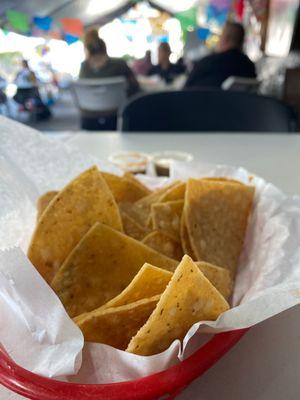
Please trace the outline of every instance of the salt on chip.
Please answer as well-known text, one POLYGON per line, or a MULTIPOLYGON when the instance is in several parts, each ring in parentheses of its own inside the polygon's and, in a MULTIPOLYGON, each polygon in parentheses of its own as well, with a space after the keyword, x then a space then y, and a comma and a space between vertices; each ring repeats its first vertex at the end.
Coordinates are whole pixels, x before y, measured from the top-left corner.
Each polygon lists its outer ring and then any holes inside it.
POLYGON ((161 203, 162 202, 152 204, 151 209, 151 214, 153 229, 167 234, 176 241, 180 241, 180 224, 181 218, 184 202, 182 199, 177 201, 173 201, 161 203))
POLYGON ((123 224, 124 233, 127 235, 132 237, 137 240, 141 240, 148 234, 148 230, 144 227, 140 225, 140 224, 124 211, 121 211, 121 215, 123 224))
POLYGON ((101 306, 122 292, 128 285, 140 269, 146 262, 156 266, 170 271, 174 271, 179 262, 167 257, 146 246, 140 242, 113 229, 103 224, 96 223, 82 239, 70 254, 56 275, 52 283, 52 287, 59 297, 71 317, 93 310, 101 306))
POLYGON ((181 182, 170 188, 164 193, 160 199, 160 202, 174 201, 179 200, 184 200, 186 185, 184 182, 181 182))
POLYGON ((149 194, 149 191, 141 187, 136 183, 132 180, 125 177, 121 177, 107 172, 103 172, 102 174, 117 203, 124 202, 135 202, 149 194))
POLYGON ((207 320, 214 321, 224 312, 229 309, 229 305, 223 297, 208 280, 189 256, 184 256, 181 262, 174 273, 166 289, 162 294, 158 303, 155 309, 145 324, 130 341, 126 351, 145 356, 157 354, 167 349, 175 339, 182 340, 188 331, 194 323, 207 320))
POLYGON ((111 308, 101 308, 85 314, 83 317, 75 318, 74 321, 82 331, 85 341, 106 344, 121 350, 125 350, 130 340, 147 320, 154 309, 161 295, 157 295, 150 298, 146 298, 133 303, 111 308))
POLYGON ((52 280, 55 274, 72 250, 95 222, 101 222, 121 231, 122 229, 122 223, 118 207, 106 183, 97 167, 92 167, 81 174, 72 181, 60 192, 56 195, 39 219, 31 241, 28 252, 28 256, 32 263, 48 283, 52 280))
POLYGON ((49 191, 40 196, 37 202, 37 220, 39 219, 44 211, 53 199, 58 193, 58 191, 49 191))
POLYGON ((169 236, 161 232, 157 231, 153 231, 146 236, 142 241, 146 245, 169 257, 180 261, 183 256, 183 251, 180 243, 169 236))
POLYGON ((197 260, 208 262, 221 267, 228 268, 232 276, 235 276, 236 271, 245 236, 248 219, 252 206, 254 193, 254 187, 223 181, 214 181, 190 179, 187 183, 185 198, 184 212, 184 216, 190 243, 197 260))

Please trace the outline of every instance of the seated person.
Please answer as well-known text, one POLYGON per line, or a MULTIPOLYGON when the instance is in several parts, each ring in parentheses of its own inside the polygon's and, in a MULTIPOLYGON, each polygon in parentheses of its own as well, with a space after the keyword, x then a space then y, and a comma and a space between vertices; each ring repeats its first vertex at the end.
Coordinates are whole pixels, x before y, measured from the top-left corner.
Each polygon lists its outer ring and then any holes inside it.
POLYGON ((37 86, 37 79, 35 74, 30 68, 27 60, 23 59, 21 62, 21 68, 17 74, 15 80, 15 84, 16 84, 18 88, 29 88, 37 86))
POLYGON ((86 56, 86 60, 82 63, 79 75, 79 78, 100 78, 117 77, 122 76, 126 78, 127 82, 127 94, 129 96, 135 93, 139 90, 139 85, 133 73, 124 60, 110 57, 108 56, 105 43, 98 35, 98 31, 95 29, 91 29, 86 34, 84 40, 84 44, 86 56))
POLYGON ((133 71, 138 75, 146 75, 153 66, 151 59, 151 51, 149 50, 147 50, 144 57, 135 61, 132 67, 133 71))
POLYGON ((181 65, 174 64, 170 62, 171 49, 168 43, 164 42, 159 45, 158 52, 158 65, 152 67, 149 71, 147 75, 149 76, 153 75, 157 75, 161 77, 167 83, 172 83, 175 77, 185 72, 181 65))
MULTIPOLYGON (((112 58, 108 56, 105 43, 98 35, 98 31, 95 29, 91 29, 85 34, 84 45, 86 56, 86 60, 81 65, 79 76, 82 79, 97 79, 115 77, 125 77, 127 84, 127 95, 131 96, 139 91, 139 85, 132 71, 124 60, 116 58, 112 58)), ((116 112, 105 113, 99 112, 82 111, 81 116, 81 128, 88 130, 115 130, 117 126, 117 117, 116 112)))
POLYGON ((242 25, 234 22, 227 22, 222 32, 216 53, 205 57, 197 62, 195 64, 186 82, 185 87, 220 87, 227 78, 231 76, 236 76, 248 78, 256 78, 256 72, 254 63, 242 52, 244 42, 245 32, 242 25))

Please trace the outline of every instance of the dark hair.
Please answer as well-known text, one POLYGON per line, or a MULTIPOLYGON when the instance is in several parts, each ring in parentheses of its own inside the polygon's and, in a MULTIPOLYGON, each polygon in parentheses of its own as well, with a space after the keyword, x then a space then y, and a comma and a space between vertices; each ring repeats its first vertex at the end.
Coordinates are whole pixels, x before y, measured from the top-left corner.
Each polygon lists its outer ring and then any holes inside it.
POLYGON ((91 29, 85 33, 84 42, 84 46, 88 52, 91 56, 98 54, 106 55, 107 53, 106 45, 104 41, 99 37, 98 32, 96 29, 91 29))
POLYGON ((242 49, 244 43, 245 35, 245 31, 243 26, 239 23, 231 21, 227 21, 225 25, 224 30, 225 30, 227 39, 237 48, 242 49))

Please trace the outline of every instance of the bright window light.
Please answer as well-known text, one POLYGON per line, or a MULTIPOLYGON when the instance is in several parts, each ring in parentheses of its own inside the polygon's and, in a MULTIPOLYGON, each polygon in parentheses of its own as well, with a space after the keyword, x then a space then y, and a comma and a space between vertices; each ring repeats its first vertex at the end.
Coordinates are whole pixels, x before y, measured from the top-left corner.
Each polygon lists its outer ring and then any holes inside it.
POLYGON ((172 0, 153 0, 153 3, 165 9, 170 12, 175 13, 185 11, 196 5, 198 2, 198 0, 176 0, 178 1, 172 0))
POLYGON ((86 8, 86 14, 89 15, 95 15, 93 14, 103 15, 107 14, 125 5, 127 1, 121 0, 90 0, 86 8))

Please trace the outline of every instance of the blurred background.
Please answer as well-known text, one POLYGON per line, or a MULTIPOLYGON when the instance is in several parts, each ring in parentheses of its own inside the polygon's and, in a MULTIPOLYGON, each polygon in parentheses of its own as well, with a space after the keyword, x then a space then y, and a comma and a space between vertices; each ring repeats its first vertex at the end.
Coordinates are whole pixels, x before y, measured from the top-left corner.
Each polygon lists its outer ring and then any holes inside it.
POLYGON ((152 65, 158 63, 158 48, 161 43, 168 43, 170 47, 170 61, 175 64, 182 64, 186 73, 190 71, 194 62, 211 53, 217 44, 225 22, 229 19, 242 23, 246 31, 245 52, 256 65, 261 93, 285 100, 298 112, 300 93, 297 88, 300 82, 300 76, 297 72, 300 65, 299 0, 155 0, 149 1, 129 0, 0 0, 0 113, 45 131, 80 130, 79 112, 71 89, 73 81, 77 79, 85 54, 82 40, 85 30, 92 28, 97 29, 100 38, 105 41, 108 56, 124 59, 140 79, 140 86, 146 91, 157 90, 155 79, 143 78, 138 66, 148 50, 152 65), (24 93, 30 89, 31 95, 24 100, 24 93), (290 70, 295 72, 291 75, 287 74, 290 70))

